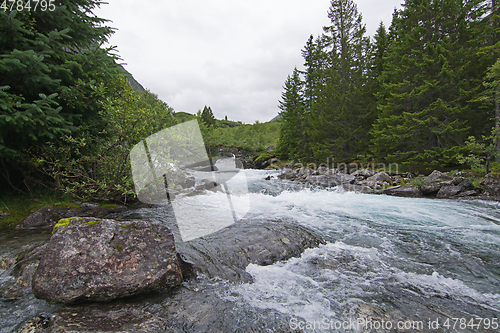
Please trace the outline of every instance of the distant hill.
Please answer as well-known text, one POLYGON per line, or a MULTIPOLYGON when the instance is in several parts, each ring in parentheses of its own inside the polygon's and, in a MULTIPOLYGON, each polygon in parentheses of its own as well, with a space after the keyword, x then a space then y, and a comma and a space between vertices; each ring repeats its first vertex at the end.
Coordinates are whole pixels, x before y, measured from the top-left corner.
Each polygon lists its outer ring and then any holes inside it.
POLYGON ((277 115, 272 119, 269 121, 272 122, 282 117, 281 116, 279 113, 278 115, 277 115))
POLYGON ((191 120, 196 119, 196 116, 192 114, 186 112, 180 111, 174 113, 174 117, 182 122, 190 121, 191 120))
POLYGON ((145 91, 145 88, 136 80, 135 79, 132 74, 127 71, 122 65, 119 65, 119 69, 124 72, 124 73, 134 90, 139 91, 145 91))

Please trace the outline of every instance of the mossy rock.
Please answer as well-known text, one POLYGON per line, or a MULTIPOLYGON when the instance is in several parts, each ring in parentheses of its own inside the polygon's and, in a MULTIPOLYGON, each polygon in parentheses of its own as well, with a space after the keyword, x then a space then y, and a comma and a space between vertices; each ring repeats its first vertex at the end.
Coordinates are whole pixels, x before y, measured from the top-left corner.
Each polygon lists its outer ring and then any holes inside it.
POLYGON ((64 218, 59 220, 57 224, 54 227, 52 233, 53 233, 57 232, 60 227, 65 227, 69 225, 71 223, 79 222, 85 224, 89 226, 92 226, 101 222, 101 220, 100 219, 90 218, 74 217, 70 217, 68 218, 64 218))

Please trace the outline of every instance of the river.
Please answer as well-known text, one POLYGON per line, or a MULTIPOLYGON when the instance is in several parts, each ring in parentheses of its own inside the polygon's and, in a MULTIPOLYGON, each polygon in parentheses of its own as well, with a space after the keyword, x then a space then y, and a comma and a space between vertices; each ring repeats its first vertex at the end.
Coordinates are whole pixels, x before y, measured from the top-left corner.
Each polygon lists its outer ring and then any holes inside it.
MULTIPOLYGON (((227 283, 218 279, 201 279, 196 288, 203 288, 207 304, 224 304, 228 311, 222 320, 228 332, 254 328, 271 331, 278 326, 310 332, 356 332, 366 330, 394 332, 500 332, 500 203, 492 201, 407 198, 346 192, 335 189, 311 189, 295 183, 274 179, 279 171, 244 170, 249 187, 250 210, 245 219, 293 220, 319 233, 327 243, 317 248, 306 250, 300 257, 266 266, 249 265, 247 270, 253 277, 253 283, 227 283), (263 180, 268 176, 272 176, 272 180, 263 180)), ((15 326, 12 321, 25 320, 31 316, 55 311, 59 307, 28 297, 16 301, 0 303, 0 311, 5 312, 0 321, 1 332, 11 332, 15 326)), ((141 208, 133 214, 157 223, 167 220, 173 221, 172 209, 167 207, 141 208)), ((210 194, 204 198, 212 203, 210 194)))

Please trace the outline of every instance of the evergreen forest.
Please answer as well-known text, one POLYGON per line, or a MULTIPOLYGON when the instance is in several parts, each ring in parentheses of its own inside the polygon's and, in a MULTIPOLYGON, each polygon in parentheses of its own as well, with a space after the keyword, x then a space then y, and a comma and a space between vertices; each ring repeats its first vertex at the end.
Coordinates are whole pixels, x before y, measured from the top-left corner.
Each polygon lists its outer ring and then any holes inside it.
POLYGON ((361 159, 400 164, 410 170, 419 171, 462 165, 473 157, 483 162, 498 157, 498 133, 500 66, 498 58, 500 50, 500 29, 499 4, 494 0, 406 0, 400 9, 394 11, 391 25, 387 28, 381 23, 372 39, 367 35, 362 16, 353 0, 332 0, 327 14, 331 24, 324 27, 321 36, 310 36, 302 50, 304 65, 302 70, 295 68, 285 82, 279 106, 282 125, 276 153, 282 158, 304 162, 323 163, 327 161, 348 162, 361 159))

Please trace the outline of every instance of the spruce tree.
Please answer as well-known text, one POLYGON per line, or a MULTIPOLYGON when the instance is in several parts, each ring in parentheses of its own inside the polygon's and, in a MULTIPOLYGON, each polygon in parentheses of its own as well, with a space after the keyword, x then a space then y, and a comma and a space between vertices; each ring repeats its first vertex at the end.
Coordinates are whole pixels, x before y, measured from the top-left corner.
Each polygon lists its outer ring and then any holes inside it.
POLYGON ((92 10, 102 3, 97 0, 61 0, 54 6, 54 11, 46 10, 0 11, 0 170, 3 177, 12 187, 16 181, 21 182, 26 172, 26 152, 33 146, 46 144, 49 140, 54 144, 64 135, 70 134, 77 130, 84 120, 99 119, 98 113, 101 108, 99 101, 93 94, 92 86, 99 82, 111 82, 116 72, 115 57, 110 54, 110 49, 103 49, 99 46, 108 39, 112 32, 111 28, 104 26, 105 20, 92 15, 92 10))
POLYGON ((332 157, 338 160, 347 160, 356 155, 367 141, 367 128, 370 124, 366 122, 364 118, 369 111, 366 96, 367 78, 366 74, 368 63, 367 55, 370 47, 369 39, 364 36, 366 30, 356 4, 351 0, 332 0, 328 15, 331 21, 331 26, 324 27, 323 44, 323 52, 325 52, 328 66, 324 76, 324 84, 317 104, 311 109, 312 128, 315 144, 313 148, 315 160, 322 160, 332 157))
POLYGON ((394 17, 393 27, 396 37, 389 49, 384 64, 384 70, 379 80, 382 84, 382 90, 378 95, 379 116, 373 127, 373 152, 380 158, 392 162, 402 162, 408 165, 424 168, 453 163, 457 152, 457 147, 463 143, 467 133, 467 114, 472 114, 468 104, 471 97, 469 93, 477 84, 469 79, 470 65, 475 53, 472 27, 478 23, 478 1, 449 0, 445 1, 429 0, 407 0, 400 11, 394 17))
POLYGON ((300 159, 308 158, 309 150, 309 142, 304 122, 305 112, 305 104, 303 90, 303 83, 300 77, 299 71, 295 68, 292 75, 287 77, 284 86, 284 91, 282 94, 282 98, 279 103, 280 113, 280 118, 281 126, 279 139, 277 145, 277 153, 281 158, 300 159))
POLYGON ((201 117, 204 122, 207 126, 208 127, 212 126, 213 127, 215 126, 216 120, 210 107, 207 107, 205 104, 204 108, 201 113, 201 117))

